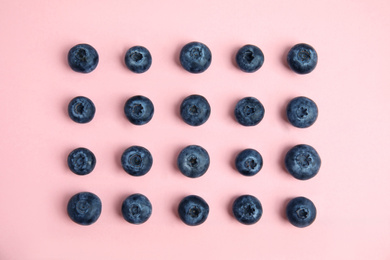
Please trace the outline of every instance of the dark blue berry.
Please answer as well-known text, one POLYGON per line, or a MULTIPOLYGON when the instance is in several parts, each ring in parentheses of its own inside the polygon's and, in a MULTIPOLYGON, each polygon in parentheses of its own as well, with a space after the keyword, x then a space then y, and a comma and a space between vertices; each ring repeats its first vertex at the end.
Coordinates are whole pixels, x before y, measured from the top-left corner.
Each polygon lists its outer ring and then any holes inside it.
POLYGON ((97 51, 91 46, 87 44, 78 44, 71 48, 68 53, 68 63, 72 70, 83 73, 88 73, 94 70, 97 66, 99 61, 99 57, 97 51))
POLYGON ((96 164, 96 159, 93 153, 89 150, 85 148, 78 148, 74 150, 69 154, 67 161, 69 167, 72 172, 78 175, 86 175, 93 171, 94 168, 96 164))
POLYGON ((314 221, 316 217, 316 208, 312 201, 304 197, 296 197, 289 202, 286 208, 286 214, 288 219, 291 224, 297 227, 301 228, 306 227, 312 224, 314 221))
POLYGON ((289 52, 287 56, 287 62, 290 68, 295 72, 299 74, 307 74, 314 70, 317 64, 318 58, 317 54, 314 48, 307 44, 301 43, 292 47, 289 52))
POLYGON ((141 46, 134 46, 127 51, 125 55, 125 63, 129 70, 136 73, 143 73, 147 71, 151 66, 152 62, 152 58, 150 52, 145 47, 141 46))
POLYGON ((146 97, 142 96, 135 96, 127 100, 124 107, 124 111, 126 116, 130 122, 136 125, 143 125, 149 122, 152 118, 154 114, 154 106, 150 99, 146 97))
POLYGON ((242 71, 250 73, 254 72, 261 68, 264 62, 264 55, 262 51, 257 46, 251 45, 244 45, 246 46, 241 47, 237 53, 236 56, 236 61, 238 66, 242 71))
POLYGON ((78 96, 78 97, 73 98, 70 102, 68 106, 68 113, 70 117, 74 122, 81 123, 87 123, 91 121, 94 117, 96 109, 95 108, 94 104, 91 100, 87 98, 82 96, 78 96))
POLYGON ((318 172, 320 168, 321 164, 321 160, 319 155, 314 148, 308 145, 302 144, 301 145, 297 145, 290 149, 287 153, 285 157, 285 164, 286 168, 291 175, 297 179, 302 180, 307 180, 314 177, 318 172))
POLYGON ((312 125, 316 120, 318 116, 318 109, 316 103, 310 99, 306 97, 297 97, 292 99, 287 106, 286 113, 287 111, 287 117, 290 123, 294 126, 300 128, 306 128, 312 125))
POLYGON ((233 213, 235 217, 240 223, 248 225, 254 224, 259 221, 262 215, 263 211, 262 206, 259 200, 255 197, 251 195, 242 195, 235 200, 233 204, 233 213))
POLYGON ((194 195, 192 195, 185 197, 180 203, 178 208, 178 212, 181 219, 184 223, 190 226, 195 226, 204 223, 208 216, 209 212, 209 206, 204 199, 198 196, 194 195))
POLYGON ((195 145, 190 145, 183 149, 180 153, 178 157, 177 162, 178 167, 183 174, 188 177, 192 178, 196 178, 201 176, 208 170, 210 163, 210 158, 208 153, 203 147, 195 145))
POLYGON ((252 176, 258 173, 261 169, 263 165, 263 160, 261 154, 257 151, 253 149, 245 149, 237 155, 235 162, 236 169, 243 175, 246 176, 252 176))
POLYGON ((67 207, 67 211, 70 218, 76 223, 83 225, 90 225, 97 221, 101 213, 102 208, 102 204, 100 198, 96 195, 92 193, 88 192, 80 192, 71 197, 68 203, 67 207))
POLYGON ((181 105, 180 109, 180 113, 183 120, 188 124, 192 126, 198 126, 203 124, 207 121, 209 117, 211 112, 211 108, 208 102, 203 96, 197 95, 191 95, 184 99, 181 105))
POLYGON ((212 57, 210 49, 204 44, 199 42, 192 42, 185 45, 182 49, 180 53, 180 61, 183 68, 188 71, 192 73, 201 73, 205 71, 209 67, 211 63, 212 57))
POLYGON ((153 163, 153 159, 151 154, 146 148, 139 146, 132 146, 125 150, 123 154, 122 153, 121 163, 124 170, 129 174, 133 176, 141 176, 146 174, 151 168, 153 163))
POLYGON ((256 125, 263 119, 265 112, 265 110, 263 106, 260 102, 260 101, 253 97, 246 97, 242 99, 241 99, 237 104, 234 111, 236 120, 242 125, 247 126, 252 126, 256 125))
POLYGON ((147 221, 151 215, 152 213, 152 206, 150 202, 147 197, 141 194, 133 194, 128 197, 123 201, 122 206, 122 214, 125 220, 133 224, 141 224, 147 221))

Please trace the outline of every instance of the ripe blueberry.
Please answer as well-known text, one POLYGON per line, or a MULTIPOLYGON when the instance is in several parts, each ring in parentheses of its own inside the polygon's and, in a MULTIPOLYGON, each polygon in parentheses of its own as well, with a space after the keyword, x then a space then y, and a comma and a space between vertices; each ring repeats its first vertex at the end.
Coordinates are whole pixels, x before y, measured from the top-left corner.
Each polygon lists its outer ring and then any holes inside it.
POLYGON ((184 99, 181 105, 180 109, 180 113, 183 120, 188 124, 192 126, 198 126, 203 124, 207 121, 209 117, 211 112, 211 108, 208 102, 203 96, 197 95, 191 95, 184 99))
POLYGON ((310 99, 306 97, 296 97, 289 102, 286 109, 288 121, 294 126, 300 128, 306 128, 312 125, 316 120, 318 116, 318 109, 316 103, 310 99))
POLYGON ((78 148, 74 150, 68 155, 68 157, 67 162, 69 167, 72 172, 78 175, 86 175, 93 171, 94 168, 96 164, 96 159, 93 153, 89 150, 85 148, 78 148))
POLYGON ((124 107, 124 111, 126 116, 130 122, 136 125, 143 125, 149 122, 152 118, 154 114, 154 108, 153 104, 149 98, 142 96, 134 96, 127 100, 124 107))
POLYGON ((264 62, 264 55, 262 51, 257 46, 251 45, 245 45, 239 49, 236 55, 236 62, 240 69, 245 72, 251 73, 256 71, 261 68, 264 62))
POLYGON ((252 176, 258 173, 261 169, 263 165, 263 160, 261 154, 257 151, 253 149, 245 149, 238 154, 236 158, 235 163, 236 168, 242 175, 247 176, 252 176))
POLYGON ((180 53, 180 61, 183 68, 189 72, 194 73, 201 73, 205 71, 209 67, 211 63, 212 57, 210 49, 204 44, 199 42, 190 42, 183 47, 180 53))
POLYGON ((233 213, 235 217, 240 223, 248 225, 254 224, 259 221, 262 215, 263 211, 262 206, 259 200, 255 197, 251 195, 242 195, 235 200, 233 204, 233 213))
POLYGON ((152 206, 148 198, 145 196, 141 194, 133 194, 128 197, 123 201, 122 205, 122 209, 121 209, 124 219, 130 223, 135 224, 141 224, 147 221, 151 215, 152 213, 152 206))
POLYGON ((194 195, 192 195, 185 197, 180 203, 178 208, 178 212, 181 219, 184 223, 190 226, 195 226, 204 223, 208 216, 209 212, 209 206, 204 199, 198 196, 194 195))
POLYGON ((94 104, 91 100, 87 98, 82 96, 78 96, 78 97, 73 98, 70 102, 68 106, 68 113, 70 117, 74 122, 81 123, 87 123, 91 121, 94 117, 96 109, 95 108, 94 104))
POLYGON ((96 195, 92 193, 88 192, 80 192, 71 197, 68 203, 67 207, 67 211, 70 218, 76 223, 83 225, 90 225, 97 221, 101 213, 102 208, 102 204, 100 198, 96 195))
POLYGON ((121 162, 123 169, 129 174, 133 176, 141 176, 146 174, 151 168, 153 163, 153 159, 151 154, 146 148, 139 146, 132 146, 125 150, 122 155, 121 162))
POLYGON ((285 157, 285 165, 287 170, 291 175, 297 179, 302 180, 307 180, 314 177, 318 172, 320 168, 321 164, 321 160, 319 155, 316 150, 312 147, 304 144, 300 144, 295 146, 288 151, 285 157))
POLYGON ((309 45, 304 43, 300 43, 292 47, 289 52, 287 56, 287 62, 290 68, 295 72, 299 74, 307 74, 314 70, 317 64, 318 58, 317 54, 315 50, 312 46, 309 45))
POLYGON ((78 44, 71 48, 68 53, 68 63, 72 70, 77 71, 75 72, 87 73, 92 72, 97 66, 99 61, 99 57, 97 51, 91 46, 87 44, 78 44))
POLYGON ((143 73, 147 71, 150 67, 152 63, 152 58, 150 52, 145 47, 141 46, 134 46, 127 51, 125 55, 125 63, 129 70, 136 73, 143 73))
POLYGON ((314 221, 316 217, 316 208, 312 201, 304 197, 296 197, 289 202, 286 208, 286 214, 288 219, 291 224, 297 227, 301 228, 306 227, 312 224, 314 221))
POLYGON ((196 178, 202 176, 206 172, 209 167, 210 163, 210 158, 208 153, 203 147, 195 145, 191 145, 184 148, 180 153, 177 159, 177 164, 180 171, 186 176, 192 178, 196 178))
POLYGON ((246 97, 242 99, 236 104, 235 111, 234 110, 236 120, 242 125, 245 126, 252 126, 256 125, 263 119, 265 112, 265 110, 263 106, 260 102, 260 101, 253 97, 246 97))

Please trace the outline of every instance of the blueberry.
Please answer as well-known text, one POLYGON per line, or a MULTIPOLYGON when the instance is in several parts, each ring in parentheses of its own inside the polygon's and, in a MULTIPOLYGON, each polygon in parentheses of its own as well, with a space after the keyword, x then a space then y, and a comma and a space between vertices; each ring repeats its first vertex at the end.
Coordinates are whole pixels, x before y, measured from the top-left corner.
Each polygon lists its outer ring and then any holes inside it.
POLYGON ((320 168, 321 164, 321 160, 319 155, 313 147, 304 144, 300 144, 295 146, 288 151, 285 157, 285 164, 286 168, 291 175, 297 179, 302 180, 307 180, 314 177, 318 172, 320 168))
POLYGON ((72 70, 83 73, 89 73, 93 71, 97 66, 99 61, 99 57, 97 51, 91 46, 87 44, 78 44, 71 48, 68 53, 68 63, 72 70))
POLYGON ((76 223, 83 225, 90 225, 96 222, 99 217, 101 213, 102 208, 102 204, 100 198, 96 195, 92 193, 88 192, 80 192, 71 197, 68 203, 67 207, 67 211, 70 218, 76 223))
POLYGON ((300 128, 306 128, 312 125, 316 120, 318 116, 318 109, 316 103, 310 99, 306 97, 297 97, 292 99, 287 106, 287 111, 286 109, 288 121, 294 126, 300 128))
POLYGON ((265 110, 263 106, 260 102, 260 101, 253 97, 246 97, 242 99, 236 104, 235 111, 234 110, 236 120, 242 125, 247 126, 254 126, 258 124, 263 118, 265 113, 265 110))
POLYGON ((316 208, 312 201, 304 197, 296 197, 289 202, 286 208, 286 214, 288 219, 291 224, 297 227, 301 228, 306 227, 312 224, 314 221, 316 217, 316 208))
POLYGON ((85 148, 78 148, 74 150, 69 154, 67 161, 69 167, 72 172, 78 175, 86 175, 92 172, 96 164, 96 159, 93 153, 89 150, 85 148))
POLYGON ((133 194, 128 197, 123 201, 122 206, 122 214, 125 220, 133 224, 141 224, 147 221, 151 215, 152 213, 152 206, 150 202, 147 197, 141 194, 133 194))
POLYGON ((181 105, 180 109, 180 113, 183 120, 188 124, 192 126, 198 126, 203 124, 207 121, 209 117, 211 112, 211 108, 208 102, 203 96, 197 95, 191 95, 184 99, 181 105))
POLYGON ((145 47, 141 46, 134 46, 127 51, 125 55, 125 63, 129 70, 136 73, 143 73, 147 71, 151 66, 152 62, 152 58, 150 52, 145 47))
POLYGON ((189 72, 194 73, 201 73, 205 71, 209 67, 211 63, 212 57, 210 49, 204 44, 199 42, 190 42, 183 47, 180 53, 180 61, 183 68, 189 72))
POLYGON ((123 169, 129 174, 133 176, 141 176, 146 174, 151 168, 153 163, 153 159, 151 154, 146 148, 139 146, 132 146, 125 150, 122 155, 121 162, 123 169))
POLYGON ((259 200, 255 197, 251 195, 242 195, 235 200, 233 204, 233 213, 235 217, 240 223, 248 225, 254 224, 259 221, 262 215, 263 211, 262 206, 259 200))
POLYGON ((154 108, 153 104, 149 98, 142 96, 134 96, 127 100, 124 107, 124 111, 126 116, 130 122, 136 125, 143 125, 149 122, 152 118, 154 114, 154 108))
POLYGON ((95 108, 94 104, 91 100, 87 98, 82 96, 78 96, 78 97, 73 98, 70 102, 68 106, 68 113, 70 117, 74 122, 81 123, 87 123, 91 121, 94 117, 96 109, 95 108))
POLYGON ((304 43, 300 43, 292 47, 289 52, 287 56, 287 62, 290 68, 295 72, 299 74, 307 74, 314 70, 317 64, 318 58, 317 54, 315 50, 312 46, 309 45, 304 43))
POLYGON ((208 170, 210 163, 210 158, 208 153, 203 147, 195 145, 191 145, 184 148, 180 153, 177 159, 177 164, 180 171, 186 176, 192 178, 196 178, 201 176, 208 170))
POLYGON ((182 199, 182 200, 179 205, 178 210, 179 215, 182 221, 186 224, 190 226, 196 226, 201 224, 204 223, 208 216, 209 212, 209 206, 206 201, 202 198, 198 196, 194 195, 190 195, 182 199))
POLYGON ((261 169, 263 165, 263 160, 261 154, 257 151, 253 149, 245 149, 238 154, 236 158, 235 163, 236 168, 242 175, 247 176, 252 176, 258 173, 261 169))
POLYGON ((237 64, 242 71, 250 73, 254 72, 261 68, 264 62, 264 55, 262 51, 257 46, 251 45, 245 45, 239 49, 236 55, 236 60, 237 64))

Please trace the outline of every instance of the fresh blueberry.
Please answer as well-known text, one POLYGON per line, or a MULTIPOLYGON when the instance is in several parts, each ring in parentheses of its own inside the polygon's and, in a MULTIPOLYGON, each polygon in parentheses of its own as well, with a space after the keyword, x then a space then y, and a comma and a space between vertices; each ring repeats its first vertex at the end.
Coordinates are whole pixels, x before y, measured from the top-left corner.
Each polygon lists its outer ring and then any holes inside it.
POLYGON ((263 211, 262 206, 259 200, 255 197, 251 195, 242 195, 235 200, 233 204, 233 213, 235 217, 240 223, 248 225, 254 224, 259 221, 262 215, 263 211))
POLYGON ((178 208, 178 212, 181 219, 184 223, 190 226, 196 226, 201 224, 204 223, 208 216, 209 212, 209 206, 206 201, 202 198, 198 196, 194 195, 192 195, 185 197, 180 203, 178 208))
POLYGON ((257 46, 251 45, 246 45, 242 47, 241 47, 237 53, 236 56, 236 60, 237 64, 242 71, 250 73, 254 72, 261 68, 264 62, 264 55, 262 51, 257 46))
POLYGON ((242 175, 247 176, 252 176, 258 173, 261 169, 263 165, 263 160, 261 154, 257 151, 253 149, 245 149, 238 154, 236 158, 235 163, 236 168, 242 175))
POLYGON ((286 208, 286 214, 288 219, 291 224, 297 227, 301 228, 306 227, 312 224, 314 221, 316 217, 316 208, 312 201, 304 197, 296 197, 289 202, 286 208))
POLYGON ((70 218, 76 223, 83 225, 90 225, 96 222, 99 217, 101 213, 102 208, 102 204, 100 198, 96 195, 92 193, 88 192, 80 192, 71 197, 68 203, 67 207, 67 211, 70 218))
POLYGON ((141 176, 146 174, 151 168, 153 163, 153 159, 151 154, 146 148, 139 146, 132 146, 125 150, 123 154, 122 153, 121 163, 124 170, 129 174, 133 176, 141 176))
POLYGON ((260 101, 253 97, 246 97, 242 99, 236 104, 235 111, 234 110, 236 120, 242 125, 247 126, 254 126, 258 124, 263 118, 265 113, 265 110, 263 106, 260 102, 260 101))
POLYGON ((133 194, 128 197, 123 201, 122 208, 122 214, 125 220, 133 224, 141 224, 147 221, 151 215, 152 213, 152 206, 148 198, 145 196, 141 194, 133 194))
POLYGON ((87 98, 82 96, 78 96, 78 97, 73 98, 70 102, 68 106, 68 113, 70 117, 74 122, 81 123, 87 123, 91 121, 94 117, 96 109, 95 108, 94 104, 91 100, 87 98))
POLYGON ((134 96, 127 100, 127 101, 124 107, 124 111, 126 116, 130 122, 136 125, 143 125, 149 122, 152 118, 154 114, 154 108, 153 104, 149 98, 142 96, 134 96))
POLYGON ((290 123, 294 126, 300 128, 306 128, 312 125, 316 120, 318 116, 318 109, 316 103, 310 99, 306 97, 297 97, 292 99, 287 106, 287 117, 290 123))
POLYGON ((93 153, 89 150, 85 148, 78 148, 74 150, 69 154, 67 161, 69 167, 72 172, 78 175, 86 175, 92 172, 96 164, 96 159, 93 153))
POLYGON ((194 73, 201 73, 205 71, 209 67, 211 63, 212 57, 210 49, 204 44, 199 42, 190 42, 183 47, 180 53, 180 61, 183 68, 189 72, 194 73))
POLYGON ((304 144, 300 144, 295 146, 288 151, 285 157, 285 164, 286 168, 291 175, 297 179, 302 180, 307 180, 314 177, 318 172, 320 168, 321 164, 321 160, 319 155, 316 150, 312 147, 304 144))
POLYGON ((91 46, 87 44, 78 44, 71 48, 68 53, 68 63, 72 70, 83 73, 89 73, 93 71, 97 66, 99 61, 99 57, 97 51, 91 46))
POLYGON ((184 99, 181 105, 180 110, 181 116, 184 121, 188 124, 192 126, 198 126, 203 124, 207 121, 209 117, 211 112, 211 108, 208 102, 203 96, 197 95, 191 95, 184 99))
POLYGON ((290 68, 295 72, 299 74, 307 74, 314 70, 317 64, 318 58, 317 54, 315 50, 312 46, 309 45, 304 43, 300 43, 292 47, 289 52, 287 56, 287 62, 290 68))
POLYGON ((152 58, 150 52, 145 47, 141 46, 134 46, 127 51, 125 55, 125 63, 129 70, 136 73, 143 73, 147 71, 151 66, 152 62, 152 58))
POLYGON ((203 147, 195 145, 191 145, 184 148, 180 153, 177 159, 177 164, 180 171, 186 176, 192 178, 196 178, 201 176, 208 170, 210 163, 210 158, 208 153, 203 147))

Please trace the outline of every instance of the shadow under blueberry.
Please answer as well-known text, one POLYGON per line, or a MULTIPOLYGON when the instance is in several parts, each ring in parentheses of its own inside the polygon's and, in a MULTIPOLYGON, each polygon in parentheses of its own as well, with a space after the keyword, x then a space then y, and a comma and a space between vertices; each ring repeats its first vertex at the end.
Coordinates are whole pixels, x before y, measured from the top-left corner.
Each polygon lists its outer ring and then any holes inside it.
POLYGON ((291 46, 287 47, 286 48, 282 54, 281 59, 282 64, 288 69, 291 70, 287 62, 287 55, 291 48, 292 48, 292 44, 291 46))
POLYGON ((280 217, 284 220, 288 221, 288 219, 286 213, 286 209, 287 205, 291 199, 294 199, 291 197, 286 199, 282 202, 284 203, 279 204, 281 205, 280 208, 280 217))

